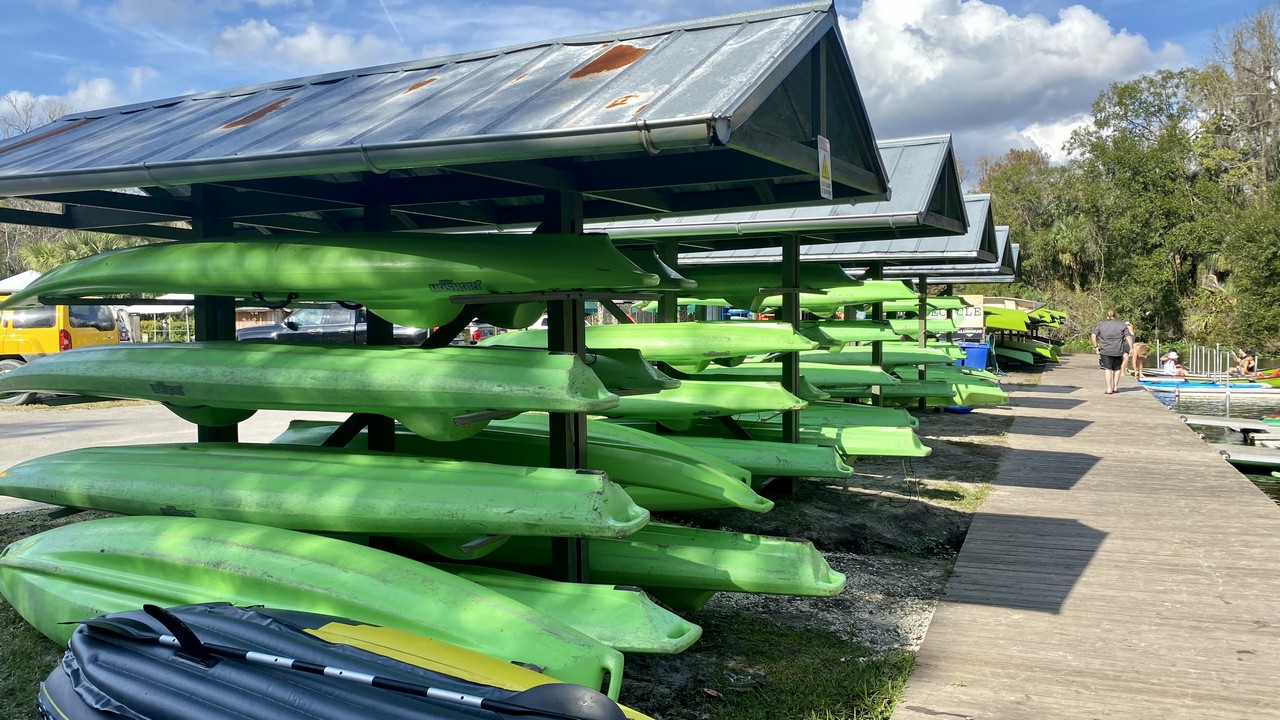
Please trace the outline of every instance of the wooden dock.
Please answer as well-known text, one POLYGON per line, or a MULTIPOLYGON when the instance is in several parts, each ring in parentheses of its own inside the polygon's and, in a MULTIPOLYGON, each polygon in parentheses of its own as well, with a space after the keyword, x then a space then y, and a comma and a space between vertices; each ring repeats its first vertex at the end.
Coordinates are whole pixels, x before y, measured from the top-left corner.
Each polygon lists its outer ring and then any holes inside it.
POLYGON ((992 493, 974 520, 926 637, 895 720, 1034 720, 1120 718, 1175 720, 1280 719, 1280 508, 1152 396, 1124 377, 1120 394, 1106 396, 1095 356, 1077 355, 1043 374, 1041 386, 1010 386, 1015 420, 1009 434, 1011 451, 1002 462, 992 493))

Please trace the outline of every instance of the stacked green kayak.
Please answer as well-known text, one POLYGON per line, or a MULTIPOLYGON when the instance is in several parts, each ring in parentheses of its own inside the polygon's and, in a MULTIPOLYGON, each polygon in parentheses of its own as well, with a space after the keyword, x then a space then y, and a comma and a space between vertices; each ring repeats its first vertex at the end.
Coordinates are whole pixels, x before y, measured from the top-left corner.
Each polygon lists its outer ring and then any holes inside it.
MULTIPOLYGON (((892 349, 884 348, 881 362, 884 368, 889 368, 900 365, 911 365, 936 363, 949 364, 955 360, 948 351, 925 348, 896 346, 892 349)), ((799 354, 802 365, 809 363, 861 366, 872 366, 872 348, 867 346, 847 346, 839 352, 806 352, 799 354)), ((810 374, 810 379, 821 388, 826 389, 822 383, 815 381, 810 374)))
POLYGON ((708 437, 683 434, 672 436, 681 444, 702 452, 710 454, 741 467, 752 474, 752 487, 757 487, 770 477, 802 477, 847 478, 853 471, 831 447, 768 441, 708 437))
POLYGON ((477 413, 538 411, 601 412, 615 407, 620 399, 606 389, 594 372, 575 355, 498 349, 460 348, 424 349, 369 346, 336 346, 211 342, 174 344, 93 346, 51 355, 0 376, 0 392, 38 391, 160 401, 184 419, 206 425, 229 425, 244 420, 260 409, 359 412, 389 415, 420 435, 439 440, 461 439, 480 431, 489 420, 466 417, 477 413))
POLYGON ((1027 313, 1021 310, 1000 307, 986 306, 984 310, 984 326, 987 331, 1000 331, 1025 333, 1029 331, 1027 313))
POLYGON ((584 473, 573 470, 513 466, 318 447, 221 443, 84 448, 35 458, 0 472, 0 494, 73 508, 100 510, 132 515, 161 515, 228 520, 305 531, 375 535, 473 536, 478 534, 589 537, 626 537, 647 524, 649 513, 602 473, 584 473))
MULTIPOLYGON (((799 304, 803 309, 822 315, 828 315, 841 310, 845 307, 897 300, 912 300, 917 298, 918 294, 904 282, 893 280, 868 280, 857 286, 833 288, 823 294, 803 293, 799 294, 799 304)), ((783 298, 779 295, 771 295, 761 300, 760 307, 781 308, 783 298)))
POLYGON ((878 341, 895 341, 900 339, 900 335, 888 321, 862 320, 825 320, 816 322, 815 326, 827 335, 843 343, 868 343, 878 341))
MULTIPOLYGON (((680 367, 705 367, 708 362, 771 353, 813 349, 816 343, 801 336, 788 323, 756 322, 693 322, 689 323, 659 323, 596 325, 586 327, 586 346, 591 349, 624 348, 639 349, 647 360, 665 362, 680 367)), ((547 332, 538 329, 499 334, 481 341, 480 345, 486 347, 547 348, 547 332)))
MULTIPOLYGON (((654 523, 626 540, 587 540, 590 575, 595 582, 640 586, 674 609, 697 609, 717 591, 828 597, 838 594, 846 583, 844 575, 833 570, 811 543, 774 537, 681 527, 654 523)), ((543 538, 516 538, 483 559, 484 564, 537 574, 549 574, 552 567, 551 542, 543 538)))
MULTIPOLYGON (((918 428, 919 420, 902 408, 889 408, 847 403, 821 402, 810 404, 800 412, 800 426, 877 427, 889 427, 918 428)), ((781 417, 776 415, 756 414, 739 416, 740 420, 754 422, 768 422, 781 423, 781 417)))
MULTIPOLYGON (((599 420, 587 421, 588 465, 593 469, 605 472, 640 506, 652 510, 691 510, 735 507, 762 513, 773 507, 773 502, 756 494, 749 486, 749 472, 725 460, 661 436, 599 420)), ((519 465, 545 467, 550 457, 547 418, 535 413, 495 422, 475 437, 453 442, 433 442, 399 429, 395 440, 397 452, 416 456, 458 458, 488 457, 519 465)), ((331 436, 338 423, 318 421, 294 421, 273 443, 319 445, 331 436)), ((361 432, 349 443, 351 448, 367 448, 367 432, 361 432)))
MULTIPOLYGON (((903 427, 823 425, 802 425, 798 435, 799 443, 834 448, 846 462, 859 456, 923 457, 931 454, 931 449, 923 445, 919 438, 911 428, 903 427)), ((773 442, 784 442, 781 423, 769 421, 741 422, 742 427, 755 439, 773 442)), ((721 423, 703 420, 681 429, 680 439, 690 435, 718 438, 732 438, 732 433, 721 423)))
MULTIPOLYGON (((912 318, 910 319, 892 319, 888 321, 895 334, 917 338, 919 330, 919 319, 912 318)), ((953 333, 958 329, 954 320, 945 318, 926 318, 926 333, 939 334, 953 333)))
POLYGON ((690 421, 697 418, 724 416, 750 412, 779 412, 801 409, 808 403, 788 392, 778 382, 744 382, 684 380, 679 388, 652 395, 622 397, 615 407, 599 411, 600 415, 646 420, 675 421, 690 421))
MULTIPOLYGON (((332 236, 313 235, 297 240, 273 238, 229 238, 146 245, 104 253, 68 263, 45 274, 0 305, 6 308, 33 306, 41 296, 90 297, 104 294, 163 293, 175 292, 274 301, 348 301, 361 303, 382 318, 406 326, 433 328, 454 320, 463 306, 450 301, 453 296, 583 289, 630 289, 656 287, 660 277, 642 270, 620 253, 606 235, 483 235, 461 235, 406 233, 346 233, 332 236)), ((538 306, 521 312, 487 306, 478 311, 480 318, 504 327, 525 327, 538 317, 538 306)))
MULTIPOLYGON (((939 310, 961 310, 969 305, 963 298, 953 296, 929 296, 926 300, 926 306, 930 311, 939 310)), ((883 303, 883 310, 887 313, 895 313, 899 312, 910 313, 917 313, 919 309, 918 300, 896 300, 883 303)))
POLYGON ((623 659, 621 653, 513 599, 427 565, 386 552, 327 537, 244 523, 188 517, 119 517, 70 524, 14 542, 0 554, 0 591, 24 619, 58 644, 65 644, 75 625, 63 623, 154 604, 164 607, 211 601, 321 613, 401 630, 452 643, 508 661, 542 666, 551 677, 606 690, 615 698, 620 687, 623 659))

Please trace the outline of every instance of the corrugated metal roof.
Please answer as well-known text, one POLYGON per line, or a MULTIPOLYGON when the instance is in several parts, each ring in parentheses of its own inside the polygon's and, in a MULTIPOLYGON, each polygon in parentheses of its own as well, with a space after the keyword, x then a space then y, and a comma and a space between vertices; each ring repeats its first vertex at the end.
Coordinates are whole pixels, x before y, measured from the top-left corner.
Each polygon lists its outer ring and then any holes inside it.
POLYGON ((884 276, 908 279, 915 277, 926 276, 929 284, 951 284, 995 282, 1002 283, 1009 283, 1017 281, 1019 245, 1010 242, 1009 226, 996 226, 995 232, 1000 250, 995 261, 987 263, 973 264, 948 264, 909 266, 897 266, 885 269, 884 276))
MULTIPOLYGON (((804 245, 800 249, 801 260, 807 262, 839 262, 847 264, 863 264, 871 262, 918 265, 923 262, 988 262, 994 260, 996 251, 994 229, 991 221, 990 194, 965 196, 964 200, 969 226, 964 235, 937 235, 929 237, 868 239, 859 241, 804 245)), ((680 265, 688 265, 751 262, 781 259, 781 248, 749 248, 745 249, 681 254, 680 265)))
POLYGON ((798 208, 776 208, 698 216, 668 217, 594 224, 591 230, 607 233, 617 241, 678 237, 693 242, 706 239, 767 235, 800 234, 802 241, 844 239, 854 236, 891 235, 895 237, 961 232, 968 226, 951 136, 946 135, 879 141, 877 145, 888 172, 891 197, 878 202, 840 203, 798 208))
MULTIPOLYGON (((509 178, 496 166, 475 173, 521 186, 481 194, 486 202, 563 189, 603 200, 595 215, 695 211, 737 206, 720 196, 682 206, 675 194, 700 195, 736 182, 771 180, 780 203, 819 202, 813 128, 826 124, 832 144, 834 178, 840 197, 883 197, 888 185, 829 0, 683 23, 647 27, 301 78, 70 115, 32 132, 0 142, 0 195, 18 196, 131 187, 164 188, 164 200, 187 197, 189 184, 308 177, 333 183, 371 173, 534 161, 562 161, 561 165, 514 168, 509 178), (703 174, 679 172, 681 155, 696 150, 715 157, 699 164, 703 174), (642 167, 666 171, 660 183, 645 173, 644 185, 632 185, 627 159, 642 167), (826 97, 827 118, 812 118, 814 81, 826 97), (651 196, 625 195, 631 188, 655 188, 651 196), (729 158, 741 165, 746 154, 756 166, 729 167, 729 158)), ((434 217, 478 225, 503 225, 507 215, 446 209, 434 217)), ((301 196, 295 187, 249 188, 301 196)), ((433 203, 432 195, 417 196, 418 205, 433 203)))

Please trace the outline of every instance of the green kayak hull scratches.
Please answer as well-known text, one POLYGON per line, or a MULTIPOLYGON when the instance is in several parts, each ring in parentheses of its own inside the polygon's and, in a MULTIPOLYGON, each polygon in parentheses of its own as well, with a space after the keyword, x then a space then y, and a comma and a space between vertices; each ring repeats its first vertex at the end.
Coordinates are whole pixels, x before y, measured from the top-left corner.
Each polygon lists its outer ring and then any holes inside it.
MULTIPOLYGON (((407 233, 356 233, 334 236, 310 235, 303 239, 215 239, 147 245, 108 252, 74 261, 45 274, 1 305, 6 308, 34 305, 40 296, 85 297, 104 294, 177 292, 267 300, 346 301, 361 303, 384 319, 406 326, 433 328, 453 320, 463 307, 450 301, 452 296, 581 289, 631 289, 657 286, 660 278, 642 270, 620 253, 605 235, 534 235, 524 234, 454 235, 407 233)), ((514 322, 520 313, 507 313, 514 322)))
POLYGON ((623 652, 670 654, 683 652, 703 634, 700 627, 655 604, 644 591, 636 587, 562 582, 483 566, 443 563, 434 566, 513 599, 582 632, 608 646, 623 652))
POLYGON ((473 413, 539 410, 558 412, 600 412, 616 406, 618 399, 576 355, 476 348, 417 349, 393 347, 296 345, 241 342, 197 342, 176 344, 92 346, 51 355, 0 376, 0 392, 27 391, 54 392, 161 401, 182 418, 205 425, 224 425, 242 421, 258 409, 360 412, 389 415, 422 436, 445 441, 470 436, 484 427, 488 419, 466 419, 473 413))
POLYGON ((305 531, 383 535, 538 535, 580 537, 626 537, 645 525, 649 514, 603 474, 355 451, 333 448, 256 444, 200 443, 87 448, 67 451, 30 460, 0 472, 0 494, 74 508, 100 510, 132 515, 163 515, 220 519, 305 531))
POLYGON ((389 553, 330 538, 257 525, 195 518, 119 517, 69 524, 14 542, 0 554, 0 589, 11 605, 32 625, 59 644, 65 644, 75 626, 59 624, 140 607, 145 603, 167 606, 219 601, 333 615, 431 637, 506 660, 541 666, 552 677, 601 689, 616 698, 622 675, 623 655, 585 635, 507 597, 427 565, 389 553))
MULTIPOLYGON (((800 335, 788 323, 758 322, 691 322, 596 325, 587 327, 585 337, 587 348, 632 348, 640 350, 647 360, 665 362, 678 366, 705 366, 709 361, 777 352, 813 349, 817 344, 800 335)), ((499 346, 537 348, 547 348, 547 332, 541 329, 497 334, 480 342, 481 346, 499 346)))
MULTIPOLYGON (((644 588, 675 609, 696 609, 718 591, 809 596, 832 596, 840 593, 845 583, 844 575, 833 570, 810 542, 764 536, 654 524, 625 540, 587 540, 592 582, 632 585, 644 588)), ((483 563, 535 574, 549 573, 552 561, 550 539, 514 538, 504 546, 483 559, 483 563)))
MULTIPOLYGON (((711 454, 704 453, 667 438, 599 420, 587 421, 589 468, 606 472, 639 506, 652 510, 697 510, 735 507, 761 513, 770 510, 774 503, 751 490, 749 472, 711 454)), ((396 434, 396 451, 413 455, 462 459, 485 457, 525 466, 545 467, 550 459, 547 416, 531 413, 507 420, 496 421, 472 438, 451 442, 432 442, 402 430, 396 434)), ((319 446, 337 429, 337 422, 292 421, 287 431, 272 442, 319 446)), ((350 447, 367 448, 367 433, 363 432, 350 442, 350 447)))

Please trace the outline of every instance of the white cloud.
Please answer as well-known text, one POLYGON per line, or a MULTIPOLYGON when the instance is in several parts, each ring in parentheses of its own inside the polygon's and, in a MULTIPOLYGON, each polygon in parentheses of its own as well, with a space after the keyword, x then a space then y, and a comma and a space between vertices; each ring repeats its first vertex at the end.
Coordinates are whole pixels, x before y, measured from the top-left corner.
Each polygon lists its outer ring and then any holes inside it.
POLYGON ((307 71, 347 69, 411 59, 412 55, 402 44, 367 34, 358 38, 344 33, 327 34, 319 25, 310 24, 299 34, 287 35, 266 20, 248 20, 240 25, 224 30, 214 43, 214 55, 219 58, 255 62, 272 62, 307 71))
POLYGON ((955 134, 957 151, 968 165, 980 154, 1001 155, 1009 149, 1038 146, 1055 158, 1062 157, 1061 142, 1074 126, 1083 121, 1097 95, 1113 82, 1126 80, 1157 68, 1175 66, 1186 60, 1180 47, 1168 45, 1154 51, 1142 36, 1112 29, 1106 19, 1079 4, 1061 10, 1055 20, 1036 14, 1021 16, 980 0, 864 0, 858 16, 841 20, 843 33, 876 134, 884 138, 944 132, 955 134))
POLYGON ((147 84, 159 77, 158 71, 151 67, 147 66, 140 66, 128 68, 128 94, 133 97, 140 97, 147 84))

